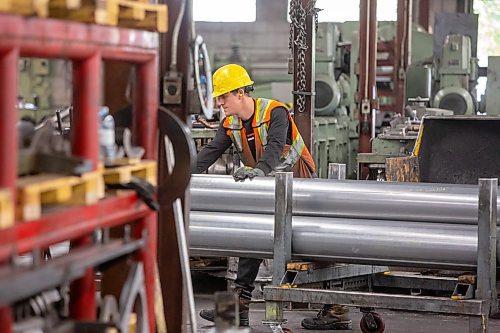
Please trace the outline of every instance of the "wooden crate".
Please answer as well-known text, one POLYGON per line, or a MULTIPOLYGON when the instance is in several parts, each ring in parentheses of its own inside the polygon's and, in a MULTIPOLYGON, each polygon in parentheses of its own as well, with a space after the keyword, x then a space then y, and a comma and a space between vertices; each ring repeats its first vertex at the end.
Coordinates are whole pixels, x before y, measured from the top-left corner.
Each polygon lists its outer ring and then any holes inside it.
POLYGON ((0 12, 4 12, 23 15, 29 16, 34 15, 32 16, 47 17, 48 15, 48 6, 49 0, 0 0, 0 12))
POLYGON ((0 229, 7 228, 14 224, 14 208, 12 196, 10 190, 0 189, 0 229))
POLYGON ((116 2, 118 5, 118 14, 119 26, 137 29, 141 29, 162 32, 167 32, 168 28, 168 13, 166 5, 151 4, 146 1, 118 0, 111 0, 116 2))
POLYGON ((162 32, 167 32, 168 18, 166 5, 151 4, 147 1, 127 0, 50 0, 49 5, 49 17, 78 21, 86 23, 93 23, 105 25, 124 27, 162 32))
POLYGON ((96 171, 86 173, 79 177, 75 176, 64 176, 53 174, 43 174, 19 178, 17 185, 18 186, 17 195, 18 204, 16 208, 16 218, 20 220, 30 220, 40 218, 42 213, 42 206, 46 204, 92 204, 104 197, 104 185, 101 171, 96 171))
POLYGON ((157 181, 157 165, 156 161, 150 160, 142 160, 136 163, 118 166, 117 167, 107 168, 103 171, 104 182, 107 184, 123 184, 128 183, 132 180, 132 176, 138 177, 147 181, 156 187, 157 181))
POLYGON ((115 9, 116 5, 114 1, 106 0, 50 0, 49 5, 49 17, 75 21, 86 23, 94 23, 104 25, 116 26, 118 22, 117 10, 115 9))

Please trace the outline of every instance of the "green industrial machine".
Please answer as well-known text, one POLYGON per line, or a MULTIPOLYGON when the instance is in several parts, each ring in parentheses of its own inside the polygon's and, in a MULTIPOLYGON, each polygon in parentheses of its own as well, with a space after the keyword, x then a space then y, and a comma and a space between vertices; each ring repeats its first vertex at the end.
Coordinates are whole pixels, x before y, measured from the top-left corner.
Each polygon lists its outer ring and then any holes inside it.
POLYGON ((474 89, 475 83, 478 77, 478 62, 477 58, 471 56, 471 38, 468 36, 457 34, 446 35, 441 57, 435 61, 434 79, 435 83, 439 88, 433 99, 433 107, 438 108, 452 110, 455 115, 472 115, 476 113, 476 100, 474 89))
POLYGON ((390 121, 390 125, 382 128, 382 132, 372 140, 372 153, 359 153, 357 169, 358 179, 361 172, 361 167, 367 167, 368 171, 367 175, 367 179, 382 181, 385 180, 386 158, 406 156, 412 155, 419 133, 421 121, 424 116, 450 116, 454 113, 449 110, 430 108, 427 107, 429 98, 420 98, 410 99, 405 111, 407 116, 396 116, 390 121))
POLYGON ((500 56, 489 56, 488 60, 487 83, 485 95, 483 97, 481 101, 484 106, 481 111, 491 116, 496 116, 500 115, 500 56))
POLYGON ((353 115, 355 106, 353 98, 356 88, 352 83, 351 60, 349 54, 350 50, 342 46, 340 31, 337 25, 330 23, 319 23, 316 37, 315 90, 315 116, 313 126, 313 140, 314 144, 313 153, 319 178, 327 178, 328 164, 334 162, 347 164, 348 175, 353 175, 355 161, 349 161, 352 151, 357 151, 357 137, 353 115))
MULTIPOLYGON (((327 178, 328 163, 346 163, 346 177, 355 179, 358 165, 357 159, 358 149, 357 119, 355 98, 358 82, 356 72, 359 46, 358 37, 359 22, 350 22, 338 23, 324 22, 318 24, 318 29, 316 34, 315 57, 315 114, 313 126, 313 136, 314 146, 312 151, 320 178, 327 178)), ((292 82, 288 80, 255 85, 255 95, 265 97, 278 99, 284 102, 292 101, 292 82)), ((432 58, 432 36, 414 24, 413 33, 415 37, 412 41, 412 61, 419 61, 432 58)), ((389 40, 394 39, 396 26, 395 22, 379 22, 379 32, 381 40, 389 40)), ((381 126, 382 113, 377 123, 377 128, 381 126)))
POLYGON ((70 105, 71 101, 71 71, 66 65, 65 60, 53 60, 37 58, 22 58, 19 62, 19 68, 18 107, 20 118, 29 118, 37 123, 46 117, 54 115, 55 109, 70 105))
MULTIPOLYGON (((428 43, 416 48, 414 42, 412 50, 426 49, 432 56, 419 59, 412 58, 413 62, 408 69, 406 75, 406 105, 404 117, 393 118, 389 126, 382 129, 381 133, 372 140, 372 153, 358 154, 358 170, 362 167, 368 167, 369 179, 384 180, 386 158, 392 157, 411 155, 417 137, 420 124, 423 116, 451 116, 456 115, 467 116, 476 115, 478 108, 475 88, 478 77, 477 38, 478 16, 470 14, 453 14, 445 13, 436 15, 434 31, 432 38, 433 45, 429 47, 428 43)), ((488 68, 488 74, 496 73, 494 59, 488 68)), ((489 102, 490 109, 482 111, 491 114, 495 114, 489 102)), ((487 92, 487 97, 491 97, 491 93, 487 92)), ((495 82, 495 78, 487 81, 495 82)))

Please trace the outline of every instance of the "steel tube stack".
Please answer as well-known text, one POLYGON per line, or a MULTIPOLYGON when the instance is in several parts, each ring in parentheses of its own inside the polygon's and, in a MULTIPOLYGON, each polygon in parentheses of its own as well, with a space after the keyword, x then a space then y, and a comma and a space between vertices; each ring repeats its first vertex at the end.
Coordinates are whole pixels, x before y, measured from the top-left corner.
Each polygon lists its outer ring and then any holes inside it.
MULTIPOLYGON (((382 220, 394 220, 451 223, 455 224, 477 224, 478 188, 474 185, 437 184, 423 183, 397 183, 366 181, 344 181, 321 179, 293 179, 293 216, 309 216, 382 220)), ((191 210, 199 211, 274 214, 274 178, 257 178, 251 181, 235 182, 230 176, 214 175, 193 175, 191 182, 191 210)))
MULTIPOLYGON (((322 260, 351 263, 446 268, 475 268, 477 261, 478 186, 444 184, 406 183, 392 183, 314 179, 294 179, 293 187, 292 256, 305 260, 322 260)), ((237 183, 230 176, 194 175, 191 182, 190 247, 192 255, 213 256, 242 256, 271 258, 273 249, 274 217, 274 178, 263 178, 237 183)))

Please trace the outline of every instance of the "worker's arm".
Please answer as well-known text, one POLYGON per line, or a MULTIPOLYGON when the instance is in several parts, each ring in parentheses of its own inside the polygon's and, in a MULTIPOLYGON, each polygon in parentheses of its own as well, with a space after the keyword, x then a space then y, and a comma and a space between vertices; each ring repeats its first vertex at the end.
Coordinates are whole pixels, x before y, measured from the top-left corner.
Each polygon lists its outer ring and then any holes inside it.
POLYGON ((266 175, 270 173, 278 163, 285 147, 289 124, 288 111, 283 107, 278 107, 272 111, 271 114, 270 124, 268 130, 268 143, 264 152, 261 158, 257 163, 256 168, 263 170, 266 175))
POLYGON ((196 168, 195 173, 202 173, 208 169, 232 144, 231 138, 227 135, 224 127, 222 126, 223 122, 222 121, 217 131, 214 139, 210 142, 198 153, 197 157, 196 168))

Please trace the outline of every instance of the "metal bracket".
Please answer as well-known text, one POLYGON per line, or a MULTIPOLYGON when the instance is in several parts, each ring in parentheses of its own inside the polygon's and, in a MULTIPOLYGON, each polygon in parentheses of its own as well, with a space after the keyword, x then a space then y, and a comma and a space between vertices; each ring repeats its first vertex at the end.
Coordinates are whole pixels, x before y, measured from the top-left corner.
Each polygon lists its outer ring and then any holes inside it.
POLYGON ((168 72, 163 78, 163 104, 181 104, 182 100, 182 78, 181 73, 175 72, 168 72))
POLYGON ((315 96, 316 94, 316 92, 302 91, 292 91, 292 94, 297 95, 311 96, 315 96))
MULTIPOLYGON (((287 263, 291 260, 292 230, 292 208, 293 186, 293 172, 276 172, 275 177, 275 218, 274 241, 273 270, 273 285, 277 286, 281 283, 285 273, 287 263)), ((283 318, 283 302, 266 302, 265 320, 262 323, 269 325, 274 332, 283 332, 280 325, 286 323, 286 319, 283 318)))

